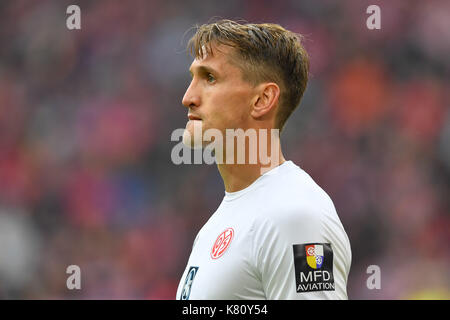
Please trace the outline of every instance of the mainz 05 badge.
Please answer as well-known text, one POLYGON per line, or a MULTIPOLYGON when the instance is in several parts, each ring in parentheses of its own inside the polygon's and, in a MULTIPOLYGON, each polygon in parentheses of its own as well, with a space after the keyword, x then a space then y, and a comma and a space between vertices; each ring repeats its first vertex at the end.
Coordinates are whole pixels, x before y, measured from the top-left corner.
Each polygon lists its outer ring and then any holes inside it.
POLYGON ((327 291, 331 291, 335 290, 335 285, 333 275, 333 252, 330 244, 326 243, 310 243, 308 244, 297 244, 293 245, 294 263, 295 268, 296 288, 297 292, 327 291))

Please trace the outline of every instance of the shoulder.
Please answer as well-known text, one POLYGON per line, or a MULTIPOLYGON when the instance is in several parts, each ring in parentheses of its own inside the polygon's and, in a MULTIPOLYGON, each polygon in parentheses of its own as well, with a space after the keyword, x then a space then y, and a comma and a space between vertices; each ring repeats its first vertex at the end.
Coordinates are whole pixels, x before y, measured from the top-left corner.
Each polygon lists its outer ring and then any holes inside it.
POLYGON ((262 200, 258 206, 258 212, 255 218, 257 224, 263 224, 269 222, 272 224, 289 228, 293 225, 297 230, 303 226, 310 226, 313 224, 317 224, 328 217, 332 217, 336 215, 336 211, 333 202, 326 192, 303 170, 291 162, 284 170, 272 175, 267 178, 265 182, 258 191, 262 200))
POLYGON ((290 166, 275 174, 266 178, 257 191, 258 195, 253 211, 251 232, 256 247, 272 242, 291 243, 334 242, 338 239, 345 239, 346 235, 333 203, 331 199, 325 191, 303 170, 291 162, 290 166))

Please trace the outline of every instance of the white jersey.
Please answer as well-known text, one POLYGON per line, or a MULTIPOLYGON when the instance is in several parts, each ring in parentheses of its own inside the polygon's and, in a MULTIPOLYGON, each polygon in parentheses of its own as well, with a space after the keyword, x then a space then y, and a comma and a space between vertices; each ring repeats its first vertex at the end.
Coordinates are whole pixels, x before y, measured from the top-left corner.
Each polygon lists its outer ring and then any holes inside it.
POLYGON ((265 173, 245 189, 231 193, 226 192, 223 200, 219 207, 199 232, 194 242, 191 254, 178 287, 176 299, 220 299, 224 300, 247 299, 347 299, 346 285, 351 262, 351 250, 349 240, 339 219, 332 201, 326 193, 317 185, 309 175, 291 161, 285 161, 283 164, 265 173))

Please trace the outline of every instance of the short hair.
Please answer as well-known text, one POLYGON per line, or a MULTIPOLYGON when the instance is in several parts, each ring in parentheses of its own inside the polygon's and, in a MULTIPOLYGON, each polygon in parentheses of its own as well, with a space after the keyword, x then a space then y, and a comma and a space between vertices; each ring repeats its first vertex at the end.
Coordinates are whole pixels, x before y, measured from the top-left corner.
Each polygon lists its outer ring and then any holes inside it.
POLYGON ((234 59, 243 72, 243 78, 254 86, 264 82, 276 82, 280 88, 279 108, 275 120, 275 127, 282 130, 286 121, 299 104, 307 85, 309 66, 309 57, 302 43, 303 36, 285 29, 277 24, 266 23, 262 24, 243 24, 230 20, 223 19, 213 23, 205 24, 196 27, 196 32, 189 41, 187 47, 191 55, 197 58, 203 58, 204 54, 212 55, 212 45, 226 45, 234 48, 238 59, 234 59))

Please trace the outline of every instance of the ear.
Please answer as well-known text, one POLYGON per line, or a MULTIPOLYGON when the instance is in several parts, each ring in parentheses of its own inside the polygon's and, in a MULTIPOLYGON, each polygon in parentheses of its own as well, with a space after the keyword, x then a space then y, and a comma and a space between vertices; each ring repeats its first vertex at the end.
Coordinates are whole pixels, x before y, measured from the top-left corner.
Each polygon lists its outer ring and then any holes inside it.
POLYGON ((260 118, 274 111, 278 105, 280 93, 280 87, 275 83, 263 83, 257 86, 256 91, 257 89, 257 95, 254 101, 251 112, 251 116, 254 118, 260 118))

